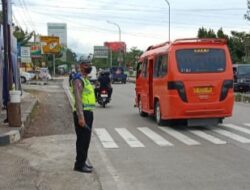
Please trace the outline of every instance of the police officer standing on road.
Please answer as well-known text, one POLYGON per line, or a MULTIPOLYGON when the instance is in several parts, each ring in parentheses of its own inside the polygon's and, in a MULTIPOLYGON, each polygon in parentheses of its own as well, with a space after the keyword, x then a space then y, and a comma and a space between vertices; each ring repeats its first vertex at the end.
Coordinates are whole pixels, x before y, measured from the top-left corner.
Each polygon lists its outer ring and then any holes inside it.
POLYGON ((73 96, 74 102, 73 113, 76 135, 77 136, 76 143, 76 159, 74 167, 74 170, 80 172, 91 173, 93 168, 92 166, 86 163, 91 136, 92 127, 93 119, 93 110, 95 106, 96 101, 95 96, 94 89, 89 80, 88 79, 88 75, 91 71, 91 65, 89 60, 85 60, 80 62, 80 73, 76 73, 71 82, 71 91, 73 96))

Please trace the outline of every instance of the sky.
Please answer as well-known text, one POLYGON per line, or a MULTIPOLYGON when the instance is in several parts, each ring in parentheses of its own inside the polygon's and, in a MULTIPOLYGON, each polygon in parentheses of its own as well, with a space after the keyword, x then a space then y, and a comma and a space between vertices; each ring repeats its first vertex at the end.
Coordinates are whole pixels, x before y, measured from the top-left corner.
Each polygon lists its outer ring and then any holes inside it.
MULTIPOLYGON (((93 53, 93 45, 102 45, 107 41, 119 41, 118 27, 107 22, 108 20, 119 25, 121 29, 121 40, 126 42, 128 49, 135 47, 144 51, 150 45, 168 41, 169 37, 169 7, 165 0, 70 0, 12 0, 13 16, 13 22, 17 25, 30 32, 33 31, 42 35, 47 35, 47 22, 67 23, 68 43, 68 47, 78 54, 86 54, 93 53)), ((170 33, 171 41, 180 38, 196 37, 198 29, 201 27, 210 28, 216 31, 222 27, 225 33, 229 35, 231 30, 249 32, 250 26, 250 21, 248 22, 243 18, 247 10, 247 0, 187 0, 168 0, 170 7, 170 33)))

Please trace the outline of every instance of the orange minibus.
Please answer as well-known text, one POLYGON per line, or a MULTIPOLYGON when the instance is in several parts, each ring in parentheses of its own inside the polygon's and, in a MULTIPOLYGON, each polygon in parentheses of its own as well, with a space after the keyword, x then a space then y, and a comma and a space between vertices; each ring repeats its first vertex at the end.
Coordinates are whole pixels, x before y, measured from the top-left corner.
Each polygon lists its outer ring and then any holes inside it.
POLYGON ((231 57, 226 40, 222 39, 207 39, 192 38, 188 39, 179 39, 171 43, 167 42, 154 46, 150 46, 142 55, 139 60, 137 67, 136 86, 136 96, 135 101, 141 116, 154 115, 157 123, 161 125, 165 120, 170 121, 184 121, 189 126, 201 126, 216 125, 222 122, 225 117, 231 117, 234 102, 233 85, 233 73, 231 57))

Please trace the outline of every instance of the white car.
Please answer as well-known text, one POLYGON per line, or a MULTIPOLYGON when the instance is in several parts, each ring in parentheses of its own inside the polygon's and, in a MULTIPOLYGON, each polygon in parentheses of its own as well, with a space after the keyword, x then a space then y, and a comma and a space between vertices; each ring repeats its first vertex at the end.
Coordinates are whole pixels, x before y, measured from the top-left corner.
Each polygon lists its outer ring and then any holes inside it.
POLYGON ((97 70, 95 66, 91 66, 92 68, 91 72, 88 76, 90 81, 93 82, 97 81, 97 70))
POLYGON ((34 77, 33 75, 27 72, 21 71, 20 74, 21 83, 25 83, 30 80, 34 77))

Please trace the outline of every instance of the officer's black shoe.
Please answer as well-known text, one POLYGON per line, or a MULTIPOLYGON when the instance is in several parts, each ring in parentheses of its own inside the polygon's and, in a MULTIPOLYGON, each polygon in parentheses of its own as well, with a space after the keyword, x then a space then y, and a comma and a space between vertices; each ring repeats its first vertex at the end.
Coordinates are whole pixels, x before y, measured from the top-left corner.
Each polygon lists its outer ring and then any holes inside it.
POLYGON ((91 173, 92 171, 93 170, 89 168, 84 165, 83 167, 76 167, 75 165, 74 170, 76 171, 86 173, 91 173))
POLYGON ((89 164, 85 163, 85 166, 90 169, 93 169, 93 166, 89 164))

